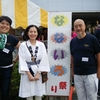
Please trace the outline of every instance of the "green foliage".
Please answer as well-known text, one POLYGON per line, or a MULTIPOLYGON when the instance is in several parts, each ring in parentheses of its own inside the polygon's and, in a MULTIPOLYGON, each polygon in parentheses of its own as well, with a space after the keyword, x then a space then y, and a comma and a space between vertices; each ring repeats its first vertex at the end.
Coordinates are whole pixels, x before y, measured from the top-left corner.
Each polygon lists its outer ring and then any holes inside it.
MULTIPOLYGON (((23 99, 19 97, 18 96, 19 90, 20 78, 20 74, 18 72, 18 61, 13 67, 12 77, 10 91, 10 100, 25 100, 27 99, 23 99)), ((42 100, 46 100, 46 96, 44 96, 43 95, 42 100)))
POLYGON ((18 61, 13 67, 12 77, 10 91, 10 100, 21 100, 18 96, 19 90, 19 86, 20 78, 20 74, 18 72, 18 61))

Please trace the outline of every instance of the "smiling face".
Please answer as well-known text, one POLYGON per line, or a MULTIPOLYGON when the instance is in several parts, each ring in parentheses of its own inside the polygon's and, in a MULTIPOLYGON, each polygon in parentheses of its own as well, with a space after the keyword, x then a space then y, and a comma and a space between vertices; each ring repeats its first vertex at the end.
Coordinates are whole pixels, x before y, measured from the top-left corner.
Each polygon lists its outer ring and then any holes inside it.
POLYGON ((78 38, 82 38, 86 35, 85 30, 86 27, 84 21, 80 19, 77 19, 74 23, 74 30, 76 31, 77 35, 78 38))
POLYGON ((0 34, 5 33, 6 33, 10 30, 10 26, 9 22, 8 22, 5 20, 4 20, 0 22, 0 34))
POLYGON ((35 27, 31 27, 28 32, 29 39, 32 40, 36 40, 38 33, 36 28, 35 27))

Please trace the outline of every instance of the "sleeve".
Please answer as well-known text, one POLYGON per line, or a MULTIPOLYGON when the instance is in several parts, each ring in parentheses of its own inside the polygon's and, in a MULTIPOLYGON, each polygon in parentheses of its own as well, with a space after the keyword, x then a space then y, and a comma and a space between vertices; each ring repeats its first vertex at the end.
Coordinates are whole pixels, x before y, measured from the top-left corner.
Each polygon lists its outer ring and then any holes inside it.
POLYGON ((25 45, 21 43, 21 44, 19 48, 19 73, 24 73, 22 74, 27 73, 24 71, 29 71, 25 58, 25 50, 24 52, 25 48, 25 45))
POLYGON ((14 46, 15 47, 18 43, 19 42, 18 38, 15 37, 16 36, 11 36, 13 37, 12 39, 14 40, 11 40, 15 42, 13 42, 14 46))
POLYGON ((49 62, 48 55, 46 51, 46 49, 43 43, 42 47, 43 53, 42 54, 42 58, 39 65, 40 67, 39 66, 39 71, 43 71, 50 72, 50 67, 49 62))

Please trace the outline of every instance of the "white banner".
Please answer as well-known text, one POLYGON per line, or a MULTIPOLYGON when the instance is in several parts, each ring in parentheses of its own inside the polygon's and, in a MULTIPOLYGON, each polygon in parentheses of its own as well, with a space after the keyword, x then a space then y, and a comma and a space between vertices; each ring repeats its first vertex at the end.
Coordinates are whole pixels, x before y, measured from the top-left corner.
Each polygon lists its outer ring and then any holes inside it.
POLYGON ((50 71, 49 76, 48 74, 49 79, 47 83, 47 95, 62 96, 69 96, 70 82, 70 48, 69 44, 70 46, 71 34, 71 28, 72 24, 71 23, 72 17, 71 12, 51 12, 49 13, 48 22, 48 52, 50 63, 50 71))

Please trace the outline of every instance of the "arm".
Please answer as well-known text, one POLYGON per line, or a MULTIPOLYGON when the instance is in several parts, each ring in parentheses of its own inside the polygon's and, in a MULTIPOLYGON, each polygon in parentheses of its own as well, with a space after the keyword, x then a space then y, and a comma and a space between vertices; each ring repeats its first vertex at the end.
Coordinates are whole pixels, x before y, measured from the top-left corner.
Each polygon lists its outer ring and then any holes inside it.
MULTIPOLYGON (((19 58, 18 54, 17 54, 13 61, 13 65, 14 64, 19 60, 19 58)), ((15 47, 18 49, 19 49, 20 43, 19 41, 18 43, 15 47)))
POLYGON ((74 76, 74 60, 72 54, 71 56, 71 73, 72 79, 74 76))
POLYGON ((29 71, 26 71, 26 73, 28 77, 29 81, 35 81, 36 80, 35 77, 33 77, 29 71))
POLYGON ((19 60, 19 58, 18 54, 17 54, 13 61, 13 65, 14 64, 19 60))
POLYGON ((99 80, 100 78, 100 53, 98 53, 97 56, 97 76, 99 80))
POLYGON ((15 47, 18 49, 19 49, 20 43, 19 41, 18 43, 15 47))

